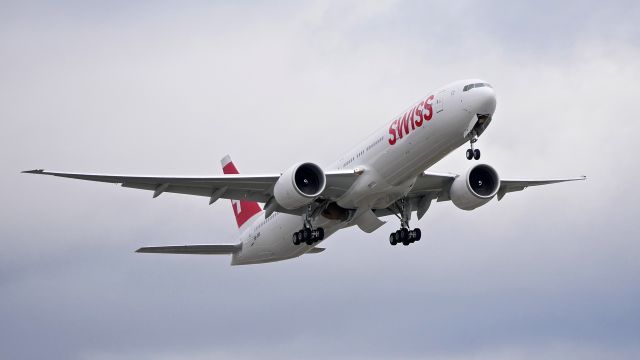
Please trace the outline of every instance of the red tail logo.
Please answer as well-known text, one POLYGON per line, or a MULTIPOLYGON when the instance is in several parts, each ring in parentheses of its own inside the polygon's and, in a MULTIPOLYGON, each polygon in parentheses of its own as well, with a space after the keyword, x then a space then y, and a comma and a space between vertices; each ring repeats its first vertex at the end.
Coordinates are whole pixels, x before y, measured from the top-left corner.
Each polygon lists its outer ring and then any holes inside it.
MULTIPOLYGON (((262 211, 258 203, 253 201, 237 200, 231 200, 232 206, 236 219, 238 227, 239 229, 244 224, 251 218, 258 213, 262 211)), ((237 169, 231 160, 231 159, 227 154, 221 161, 223 169, 224 174, 239 174, 237 169)))

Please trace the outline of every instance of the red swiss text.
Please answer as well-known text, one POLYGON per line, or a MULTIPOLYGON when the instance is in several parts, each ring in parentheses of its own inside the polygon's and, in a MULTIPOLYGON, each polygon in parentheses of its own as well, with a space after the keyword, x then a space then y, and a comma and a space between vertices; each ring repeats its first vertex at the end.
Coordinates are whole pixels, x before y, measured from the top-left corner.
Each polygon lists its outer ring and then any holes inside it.
POLYGON ((388 141, 390 145, 394 145, 397 141, 407 135, 412 131, 422 126, 427 121, 431 120, 433 114, 432 103, 434 96, 432 95, 427 98, 399 117, 392 122, 389 128, 389 137, 388 141))

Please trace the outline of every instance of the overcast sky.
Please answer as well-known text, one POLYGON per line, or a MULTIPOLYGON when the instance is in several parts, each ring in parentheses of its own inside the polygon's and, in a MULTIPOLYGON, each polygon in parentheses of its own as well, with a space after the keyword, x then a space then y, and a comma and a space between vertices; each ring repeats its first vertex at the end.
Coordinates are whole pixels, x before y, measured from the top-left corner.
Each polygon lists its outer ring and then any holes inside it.
MULTIPOLYGON (((0 2, 0 359, 119 359, 306 358, 563 359, 640 358, 640 236, 638 212, 640 59, 640 4, 636 1, 517 2, 505 1, 412 2, 408 1, 219 2, 119 1, 0 2), (492 124, 478 142, 484 160, 508 178, 541 178, 588 175, 589 181, 528 189, 467 213, 448 203, 435 204, 420 222, 424 240, 409 247, 391 247, 386 237, 399 226, 394 219, 371 235, 350 228, 323 242, 326 252, 274 264, 230 267, 228 257, 164 256, 133 253, 141 245, 235 242, 236 226, 227 200, 208 206, 208 199, 166 194, 154 200, 148 192, 104 184, 18 174, 22 169, 43 168, 54 170, 142 174, 220 174, 219 159, 229 152, 242 173, 277 173, 302 160, 328 165, 354 144, 430 91, 451 81, 471 77, 483 78, 495 87, 499 101, 492 124)), ((462 147, 432 169, 463 173, 469 165, 462 147)))

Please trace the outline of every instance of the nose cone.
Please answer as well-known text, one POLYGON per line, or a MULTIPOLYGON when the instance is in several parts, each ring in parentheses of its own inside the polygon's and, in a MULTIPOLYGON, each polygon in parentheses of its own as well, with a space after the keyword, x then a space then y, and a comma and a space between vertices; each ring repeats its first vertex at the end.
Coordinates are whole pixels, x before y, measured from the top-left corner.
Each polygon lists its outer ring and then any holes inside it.
POLYGON ((465 92, 463 103, 464 103, 466 109, 475 114, 491 115, 495 112, 496 106, 496 95, 494 89, 485 82, 483 86, 470 89, 465 92))

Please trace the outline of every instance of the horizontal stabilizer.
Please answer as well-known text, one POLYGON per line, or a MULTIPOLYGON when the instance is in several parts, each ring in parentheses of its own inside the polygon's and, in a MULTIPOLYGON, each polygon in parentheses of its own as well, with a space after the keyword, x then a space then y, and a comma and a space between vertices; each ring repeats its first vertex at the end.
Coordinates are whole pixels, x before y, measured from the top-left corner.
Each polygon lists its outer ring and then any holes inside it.
POLYGON ((241 244, 217 244, 213 245, 190 245, 168 246, 146 247, 139 248, 136 252, 139 253, 152 253, 175 254, 185 254, 208 255, 233 254, 241 249, 241 244))

